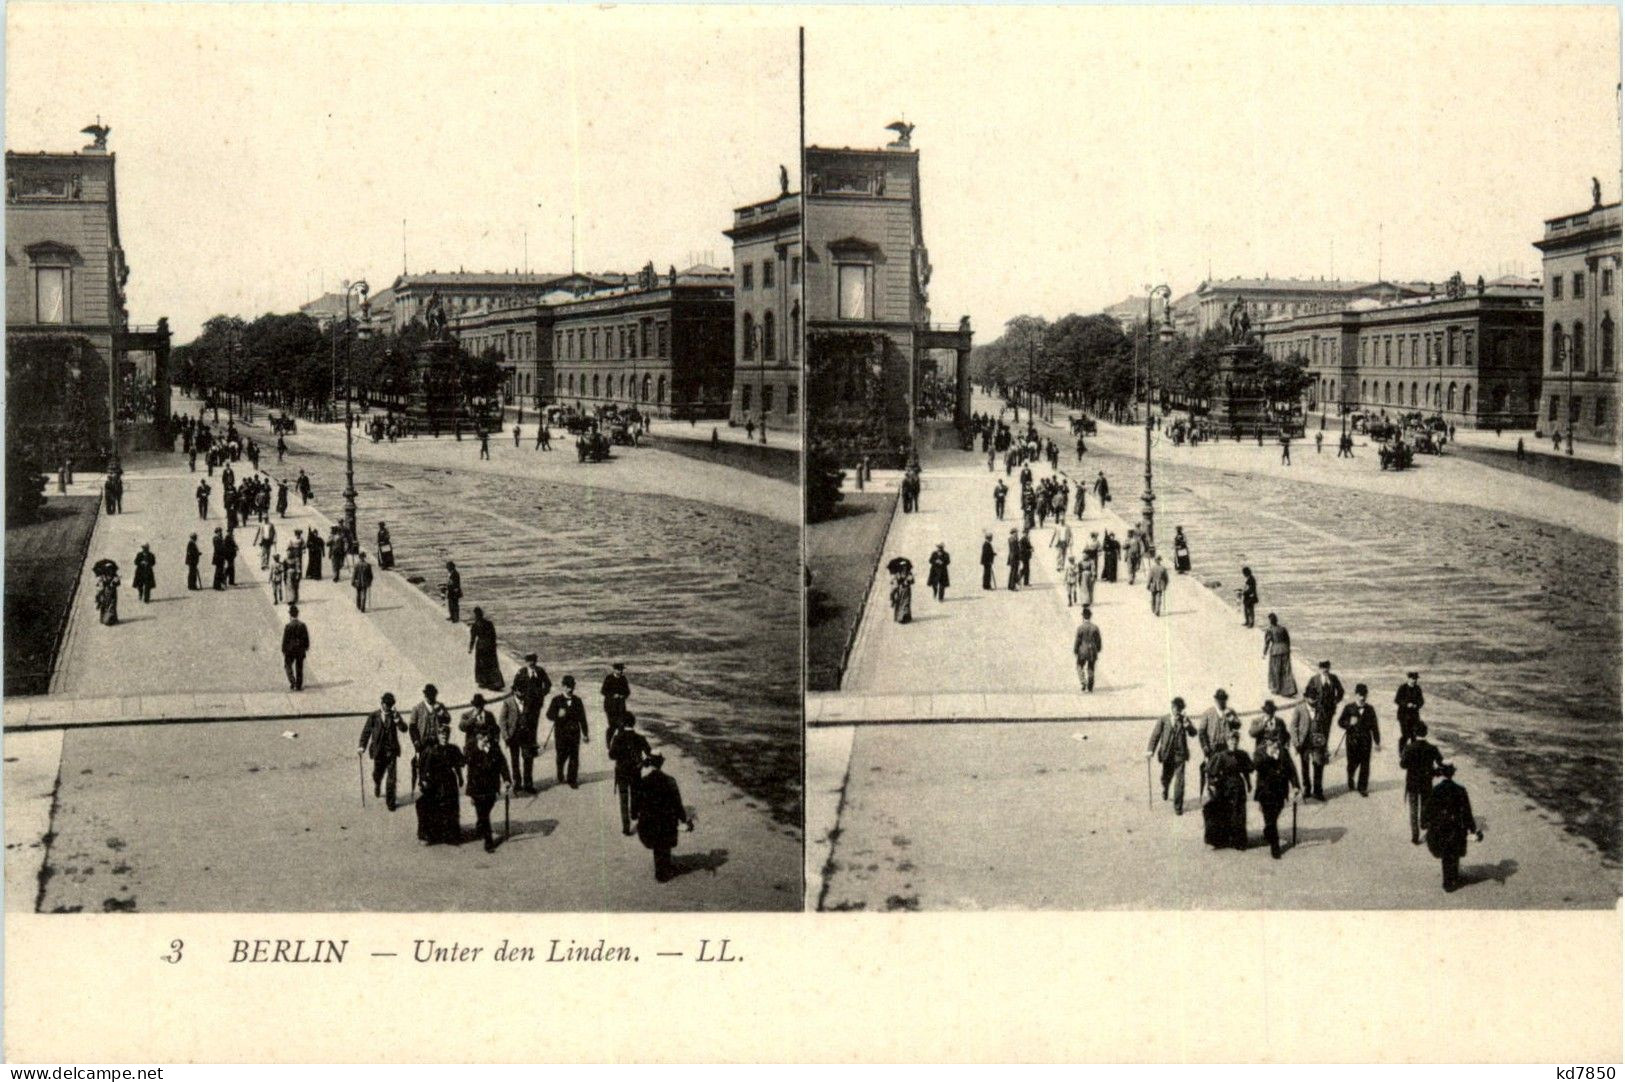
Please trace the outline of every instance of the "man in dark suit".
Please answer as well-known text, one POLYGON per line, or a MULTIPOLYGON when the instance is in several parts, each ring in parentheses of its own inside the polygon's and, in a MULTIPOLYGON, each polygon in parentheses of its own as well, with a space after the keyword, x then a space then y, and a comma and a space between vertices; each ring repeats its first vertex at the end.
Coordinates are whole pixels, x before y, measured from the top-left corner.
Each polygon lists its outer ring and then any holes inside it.
POLYGON ((677 825, 680 821, 692 832, 694 824, 686 812, 677 782, 662 771, 664 757, 654 753, 646 760, 651 771, 639 781, 637 793, 638 821, 637 832, 642 843, 653 852, 655 876, 661 883, 673 877, 671 853, 677 842, 677 825))
POLYGON ((1328 742, 1337 706, 1345 696, 1344 689, 1338 677, 1332 673, 1330 661, 1324 660, 1319 663, 1319 671, 1309 680, 1304 689, 1304 699, 1314 710, 1314 721, 1311 737, 1310 767, 1314 778, 1305 775, 1302 781, 1306 794, 1312 791, 1314 798, 1323 801, 1323 769, 1328 760, 1329 748, 1328 742))
POLYGON ((1402 755, 1407 745, 1415 738, 1415 731, 1421 722, 1420 713, 1425 701, 1422 689, 1419 684, 1419 675, 1416 671, 1407 672, 1407 681, 1396 690, 1395 700, 1399 730, 1398 750, 1402 755))
POLYGON ((1007 589, 1013 591, 1017 589, 1020 570, 1020 541, 1016 530, 1012 529, 1009 534, 1007 545, 1007 556, 1008 576, 1007 589))
POLYGON ((626 713, 626 703, 630 695, 630 687, 624 673, 625 665, 621 662, 615 662, 612 667, 612 672, 605 677, 601 687, 601 691, 606 719, 606 742, 612 737, 626 713))
POLYGON ((1082 607, 1082 621, 1076 633, 1073 648, 1080 687, 1083 692, 1093 692, 1096 664, 1102 649, 1102 639, 1099 628, 1091 621, 1092 612, 1089 604, 1082 607))
POLYGON ((1440 751, 1426 739, 1428 730, 1426 724, 1418 721, 1412 732, 1411 740, 1400 753, 1400 765, 1406 774, 1405 791, 1413 844, 1421 844, 1421 813, 1423 805, 1432 788, 1433 780, 1443 762, 1440 751))
POLYGON ((365 612, 374 576, 373 567, 368 561, 365 552, 361 551, 356 554, 356 560, 352 573, 352 585, 354 589, 356 606, 359 611, 365 612))
POLYGON ((458 723, 458 730, 464 734, 464 751, 465 757, 475 748, 481 734, 491 735, 494 746, 501 736, 501 729, 492 714, 485 707, 486 700, 482 694, 477 693, 472 696, 470 709, 463 714, 458 723))
POLYGON ((1168 801, 1170 782, 1173 786, 1173 800, 1176 814, 1182 815, 1185 792, 1185 776, 1189 753, 1188 737, 1196 734, 1197 730, 1185 713, 1186 705, 1182 697, 1174 697, 1171 712, 1158 720, 1148 743, 1147 755, 1156 757, 1161 766, 1161 785, 1163 799, 1168 801))
POLYGON ((492 733, 483 729, 475 733, 471 748, 466 752, 466 793, 470 798, 476 814, 476 831, 482 839, 485 852, 490 853, 496 849, 490 817, 497 795, 509 791, 512 781, 507 763, 492 733))
POLYGON ((407 732, 407 724, 395 708, 395 696, 387 692, 382 695, 380 708, 368 715, 359 739, 358 756, 364 754, 373 759, 373 776, 375 796, 383 795, 389 810, 393 811, 396 807, 397 761, 401 753, 400 733, 407 732), (384 783, 384 793, 380 793, 380 783, 384 783))
POLYGON ((548 708, 547 717, 552 724, 555 743, 557 778, 560 783, 568 783, 571 788, 578 788, 578 777, 580 744, 590 742, 584 703, 575 695, 575 680, 572 674, 563 677, 563 689, 560 695, 555 696, 548 708))
POLYGON ((1367 796, 1372 750, 1380 747, 1380 734, 1376 711, 1367 700, 1368 690, 1366 684, 1358 683, 1355 689, 1355 701, 1346 704, 1337 725, 1344 730, 1346 743, 1348 786, 1351 791, 1357 790, 1363 798, 1367 796))
POLYGON ((225 542, 221 528, 216 528, 212 540, 212 552, 211 556, 213 571, 212 588, 216 590, 225 590, 226 565, 225 556, 225 542))
POLYGON ((631 823, 640 814, 635 799, 643 762, 653 752, 647 739, 635 730, 635 715, 628 711, 623 716, 621 724, 609 739, 608 755, 614 764, 614 786, 617 794, 624 835, 633 834, 631 823))
POLYGON ((187 570, 187 589, 196 590, 201 588, 201 582, 199 568, 201 557, 201 551, 197 542, 197 536, 194 532, 190 537, 186 548, 185 559, 187 570))
POLYGON ((980 560, 982 568, 982 589, 991 590, 995 588, 994 577, 994 566, 996 559, 996 551, 992 542, 992 533, 989 531, 984 533, 984 539, 980 555, 980 560))
POLYGON ((513 676, 512 686, 519 713, 509 744, 513 783, 525 792, 535 792, 533 780, 533 764, 537 751, 537 738, 541 713, 552 685, 548 673, 538 664, 538 654, 530 653, 525 656, 526 665, 513 676))
POLYGON ((1476 825, 1467 791, 1453 780, 1455 769, 1453 764, 1445 763, 1438 768, 1443 778, 1433 789, 1423 807, 1421 825, 1426 830, 1429 851, 1442 862, 1443 890, 1451 893, 1459 886, 1460 860, 1466 853, 1468 833, 1474 833, 1479 841, 1483 841, 1483 833, 1476 825))
POLYGON ((310 636, 307 628, 299 619, 299 608, 292 604, 289 608, 290 618, 284 629, 282 640, 282 649, 285 670, 291 689, 297 691, 302 690, 303 685, 305 660, 310 648, 310 636))

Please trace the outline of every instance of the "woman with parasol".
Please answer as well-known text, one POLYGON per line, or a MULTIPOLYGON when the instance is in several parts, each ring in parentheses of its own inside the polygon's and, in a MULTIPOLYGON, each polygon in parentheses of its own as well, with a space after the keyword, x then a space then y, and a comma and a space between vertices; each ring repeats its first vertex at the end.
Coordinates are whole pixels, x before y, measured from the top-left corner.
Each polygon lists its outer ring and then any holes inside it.
POLYGON ((101 623, 110 626, 119 623, 117 609, 119 580, 118 575, 118 565, 111 559, 103 558, 95 563, 92 569, 97 579, 97 587, 95 593, 95 601, 101 623))
POLYGON ((911 561, 904 557, 898 556, 888 562, 887 569, 892 577, 890 596, 895 622, 908 624, 912 619, 911 607, 913 578, 911 561))

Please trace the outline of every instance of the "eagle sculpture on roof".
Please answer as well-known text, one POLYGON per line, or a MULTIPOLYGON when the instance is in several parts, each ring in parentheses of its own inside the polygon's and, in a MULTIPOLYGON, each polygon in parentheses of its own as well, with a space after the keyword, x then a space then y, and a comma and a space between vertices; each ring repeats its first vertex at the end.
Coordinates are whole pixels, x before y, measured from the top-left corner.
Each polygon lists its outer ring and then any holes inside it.
POLYGON ((110 126, 102 125, 98 116, 97 122, 81 130, 82 134, 90 135, 93 139, 93 143, 84 149, 88 150, 106 150, 107 137, 111 130, 110 126))
POLYGON ((893 131, 898 135, 897 144, 904 147, 909 146, 911 134, 915 127, 914 124, 899 120, 886 126, 887 130, 893 131))

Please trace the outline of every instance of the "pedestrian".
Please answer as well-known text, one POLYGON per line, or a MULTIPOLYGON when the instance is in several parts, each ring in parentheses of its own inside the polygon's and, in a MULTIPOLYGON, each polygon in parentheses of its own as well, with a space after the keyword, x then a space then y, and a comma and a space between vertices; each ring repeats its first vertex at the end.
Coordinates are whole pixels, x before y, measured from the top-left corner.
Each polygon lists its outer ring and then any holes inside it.
POLYGON ((1125 544, 1129 574, 1128 583, 1134 585, 1143 560, 1144 548, 1138 527, 1131 527, 1126 535, 1125 544))
POLYGON ((1030 585, 1031 564, 1034 551, 1029 530, 1023 530, 1019 540, 1021 583, 1025 586, 1030 585))
POLYGON ((444 587, 444 591, 447 603, 450 622, 459 622, 459 607, 462 596, 462 590, 460 582, 460 574, 454 562, 446 561, 447 580, 444 587))
POLYGON ((303 688, 305 660, 311 646, 308 628, 300 619, 297 604, 289 607, 289 619, 284 628, 282 639, 282 650, 285 671, 291 690, 300 692, 303 688))
POLYGON ((485 617, 482 609, 476 606, 470 628, 468 652, 474 654, 474 677, 476 685, 487 690, 502 691, 505 685, 497 655, 497 636, 493 624, 485 617))
POLYGON ((1308 761, 1303 778, 1305 792, 1312 794, 1314 799, 1324 802, 1323 778, 1324 768, 1329 759, 1330 735, 1334 708, 1343 695, 1340 682, 1330 674, 1330 662, 1322 662, 1320 667, 1322 671, 1312 678, 1305 689, 1304 701, 1313 713, 1308 732, 1308 761), (1321 680, 1323 676, 1330 676, 1330 681, 1321 680))
POLYGON ((359 611, 366 612, 369 595, 374 576, 373 569, 364 551, 359 551, 357 555, 351 578, 351 583, 355 591, 356 606, 359 611))
POLYGON ((1096 665, 1103 646, 1100 630, 1091 620, 1092 608, 1086 603, 1082 609, 1082 621, 1075 635, 1073 647, 1078 678, 1083 692, 1093 692, 1096 665))
POLYGON ((1185 792, 1185 777, 1189 754, 1188 738, 1198 732, 1185 713, 1186 705, 1182 697, 1174 697, 1171 703, 1171 711, 1158 719, 1148 743, 1147 756, 1154 756, 1161 765, 1161 785, 1162 799, 1168 802, 1172 783, 1172 799, 1176 815, 1182 815, 1185 792))
POLYGON ((648 773, 639 780, 637 791, 638 821, 637 832, 642 843, 653 852, 655 879, 665 883, 675 875, 671 854, 677 842, 677 823, 683 823, 690 832, 695 824, 685 808, 677 782, 663 772, 664 756, 657 753, 647 756, 648 773))
POLYGON ((339 523, 331 528, 327 545, 328 555, 332 564, 334 575, 333 581, 336 585, 341 581, 344 565, 350 553, 350 537, 343 524, 339 523))
POLYGON ((415 803, 418 839, 428 845, 444 844, 457 845, 461 843, 459 804, 459 791, 462 787, 465 759, 461 750, 451 744, 449 723, 441 723, 433 728, 417 759, 419 795, 415 803))
POLYGON ((1160 555, 1156 555, 1147 573, 1147 588, 1150 594, 1151 610, 1155 616, 1162 617, 1164 610, 1164 600, 1169 581, 1169 575, 1160 555))
POLYGON ((1238 714, 1228 706, 1228 692, 1220 687, 1214 692, 1213 703, 1198 719, 1197 731, 1198 741, 1204 756, 1204 767, 1217 755, 1227 748, 1229 737, 1241 731, 1241 720, 1238 714))
POLYGON ((1419 672, 1411 671, 1406 674, 1406 682, 1400 685, 1396 692, 1394 701, 1397 709, 1397 722, 1399 727, 1398 750, 1402 756, 1407 745, 1414 737, 1416 728, 1421 724, 1421 710, 1426 700, 1419 684, 1419 672))
POLYGON ((475 693, 471 698, 470 708, 463 713, 458 722, 458 731, 464 734, 463 741, 463 749, 465 756, 475 748, 478 737, 482 734, 488 734, 495 738, 501 736, 501 728, 486 706, 486 700, 483 694, 475 693))
POLYGON ((275 552, 271 557, 271 563, 267 571, 268 580, 271 586, 274 606, 283 603, 285 594, 285 581, 284 568, 281 554, 275 552))
POLYGON ((640 816, 636 800, 642 765, 652 750, 646 738, 635 730, 636 717, 630 712, 626 712, 619 727, 609 740, 608 755, 615 765, 613 782, 619 806, 623 835, 633 834, 632 821, 640 816))
POLYGON ((1292 667, 1290 637, 1287 629, 1279 623, 1277 614, 1269 613, 1263 635, 1264 641, 1263 654, 1268 660, 1268 690, 1272 695, 1284 698, 1295 698, 1299 693, 1292 667))
POLYGON ((156 585, 155 576, 156 559, 148 543, 143 543, 133 560, 135 569, 132 582, 142 603, 150 603, 156 585))
POLYGON ((276 510, 278 517, 285 517, 286 512, 288 505, 288 486, 285 479, 279 479, 277 483, 276 502, 276 510))
POLYGON ((1524 441, 1521 436, 1517 441, 1516 452, 1516 460, 1520 462, 1525 461, 1525 450, 1524 441))
POLYGON ((1324 432, 1318 430, 1315 435, 1315 444, 1317 455, 1321 454, 1324 436, 1324 432))
POLYGON ((1052 532, 1051 547, 1057 550, 1056 567, 1057 572, 1065 570, 1068 557, 1068 552, 1072 544, 1072 528, 1061 519, 1057 517, 1057 525, 1052 532))
POLYGON ((323 562, 326 544, 315 527, 311 527, 306 546, 308 555, 307 560, 306 576, 314 581, 320 581, 323 577, 323 562))
POLYGON ((205 520, 208 516, 208 505, 211 489, 206 479, 200 481, 195 492, 199 518, 205 520))
POLYGON ((985 531, 980 556, 980 561, 982 569, 982 589, 991 590, 995 588, 994 575, 994 566, 996 559, 996 551, 993 544, 991 531, 985 531))
POLYGON ((449 731, 450 713, 446 706, 438 701, 438 691, 435 685, 427 684, 423 689, 423 699, 413 709, 408 731, 414 750, 414 757, 411 764, 412 787, 416 792, 419 773, 419 757, 427 746, 434 742, 436 734, 443 724, 449 731))
POLYGON ((1460 885, 1460 859, 1466 854, 1468 833, 1473 833, 1481 843, 1484 835, 1476 823, 1467 791, 1454 781, 1455 765, 1443 762, 1438 769, 1441 779, 1433 788, 1422 809, 1421 825, 1427 832, 1426 838, 1430 853, 1442 861, 1443 889, 1447 892, 1454 892, 1460 885))
POLYGON ((946 590, 950 584, 949 569, 951 558, 943 542, 939 542, 929 557, 928 585, 934 597, 939 603, 945 600, 946 590))
POLYGON ((1017 530, 1012 527, 1007 540, 1007 552, 1006 561, 1008 570, 1007 583, 1007 589, 1014 592, 1017 588, 1020 570, 1020 543, 1017 530))
POLYGON ((1100 579, 1104 582, 1117 582, 1118 568, 1122 545, 1112 532, 1107 530, 1101 546, 1102 564, 1100 579))
POLYGON ((289 603, 296 604, 299 599, 300 584, 302 579, 302 570, 300 562, 300 548, 295 544, 290 544, 286 558, 282 565, 282 573, 285 597, 289 603))
POLYGON ((296 480, 296 484, 301 500, 301 506, 307 505, 313 494, 311 482, 304 469, 301 469, 296 480))
POLYGON ((625 674, 625 666, 623 662, 617 662, 612 665, 612 671, 604 677, 601 687, 606 726, 606 743, 620 725, 626 709, 626 703, 630 696, 630 686, 625 674))
POLYGON ((513 442, 516 449, 520 446, 522 432, 520 425, 516 423, 512 430, 513 442))
POLYGON ((1425 723, 1418 721, 1413 728, 1409 743, 1399 753, 1399 763, 1405 774, 1405 790, 1412 844, 1421 844, 1421 819, 1422 809, 1443 761, 1441 753, 1426 737, 1428 729, 1425 723))
POLYGON ((1281 448, 1281 461, 1283 465, 1291 465, 1291 456, 1290 452, 1291 440, 1289 434, 1284 431, 1280 434, 1279 441, 1281 448))
POLYGON ((407 725, 395 708, 395 697, 391 692, 382 694, 380 708, 368 715, 359 739, 358 756, 365 755, 373 760, 374 797, 384 796, 387 808, 392 811, 396 808, 397 762, 402 750, 398 734, 408 732, 407 725), (380 793, 380 785, 384 786, 384 793, 380 793))
POLYGON ((1295 795, 1301 787, 1297 771, 1289 755, 1285 753, 1282 737, 1271 734, 1263 743, 1254 760, 1255 781, 1255 799, 1259 805, 1264 823, 1264 836, 1269 845, 1272 859, 1280 859, 1282 852, 1278 828, 1279 816, 1289 796, 1295 795))
POLYGON ((275 532, 275 525, 271 523, 266 523, 256 527, 254 545, 260 549, 262 570, 268 570, 276 539, 275 532))
POLYGON ((1348 788, 1366 798, 1369 782, 1372 748, 1381 749, 1381 740, 1376 711, 1367 700, 1368 690, 1364 682, 1355 685, 1355 700, 1345 705, 1337 724, 1344 732, 1348 788))
POLYGON ((1188 543, 1181 527, 1176 526, 1173 547, 1174 547, 1175 569, 1179 574, 1189 573, 1191 569, 1191 561, 1188 543))
POLYGON ((1077 562, 1077 591, 1082 603, 1087 606, 1094 604, 1094 591, 1097 579, 1093 562, 1086 557, 1077 562))
POLYGON ((560 784, 568 783, 572 789, 578 788, 578 777, 580 748, 583 743, 590 743, 590 735, 583 701, 575 695, 575 677, 567 674, 563 679, 562 692, 554 698, 547 711, 554 739, 557 779, 560 784))
POLYGON ((1247 628, 1255 628, 1255 611, 1258 600, 1258 590, 1256 580, 1250 568, 1243 566, 1242 571, 1244 582, 1243 586, 1239 593, 1243 609, 1244 621, 1243 626, 1247 628))
POLYGON ((912 619, 912 586, 915 581, 910 567, 905 560, 891 571, 892 585, 888 595, 895 621, 900 624, 909 624, 912 619))
POLYGON ((1250 778, 1255 768, 1251 758, 1239 750, 1240 733, 1234 730, 1229 734, 1226 747, 1208 762, 1208 799, 1203 808, 1205 842, 1214 848, 1246 849, 1248 840, 1246 821, 1246 800, 1250 790, 1250 778))
POLYGON ((98 610, 100 622, 106 626, 114 626, 119 623, 118 610, 118 587, 120 583, 116 568, 111 560, 93 569, 97 579, 94 601, 98 610))
POLYGON ((225 586, 236 586, 236 560, 238 553, 238 544, 232 534, 228 530, 223 538, 222 553, 225 586))
POLYGON ((514 675, 512 683, 513 693, 512 702, 517 705, 518 718, 511 730, 505 722, 504 734, 509 743, 514 784, 529 793, 534 793, 533 762, 538 752, 537 739, 541 714, 552 685, 546 670, 540 666, 536 652, 525 655, 526 664, 514 675))
POLYGON ((483 842, 484 852, 491 853, 496 847, 491 821, 491 812, 498 794, 507 795, 512 790, 512 780, 508 765, 491 732, 482 730, 477 735, 474 747, 465 753, 467 783, 465 790, 473 805, 476 817, 476 832, 483 842))
POLYGON ((185 564, 187 568, 187 590, 196 590, 201 589, 201 582, 199 570, 201 555, 196 533, 192 533, 189 538, 185 553, 185 564))

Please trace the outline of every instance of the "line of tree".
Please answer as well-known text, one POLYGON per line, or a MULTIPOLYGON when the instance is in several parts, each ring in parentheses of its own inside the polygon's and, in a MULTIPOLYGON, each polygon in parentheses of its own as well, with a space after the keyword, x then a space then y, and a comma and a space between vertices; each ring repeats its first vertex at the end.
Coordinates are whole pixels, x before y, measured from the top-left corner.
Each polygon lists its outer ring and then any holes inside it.
MULTIPOLYGON (((1102 314, 1086 315, 1070 314, 1052 322, 1038 316, 1022 315, 1007 321, 1002 336, 971 351, 971 378, 1017 399, 1031 394, 1104 416, 1124 413, 1132 402, 1144 399, 1148 356, 1151 391, 1166 408, 1201 408, 1214 393, 1221 353, 1230 340, 1225 331, 1216 327, 1199 336, 1148 334, 1143 320, 1125 330, 1115 318, 1102 314)), ((1257 375, 1268 397, 1279 402, 1295 401, 1312 381, 1305 358, 1295 355, 1282 362, 1266 355, 1258 359, 1257 375)))
MULTIPOLYGON (((280 314, 268 313, 250 321, 220 314, 206 321, 197 339, 174 350, 173 362, 176 382, 197 392, 251 398, 295 413, 320 413, 342 398, 347 363, 352 396, 357 400, 404 405, 420 378, 420 358, 431 336, 417 320, 395 332, 369 332, 355 320, 337 320, 325 330, 306 313, 280 314)), ((492 348, 477 356, 457 346, 451 347, 465 398, 472 402, 494 398, 503 381, 502 354, 492 348)))

